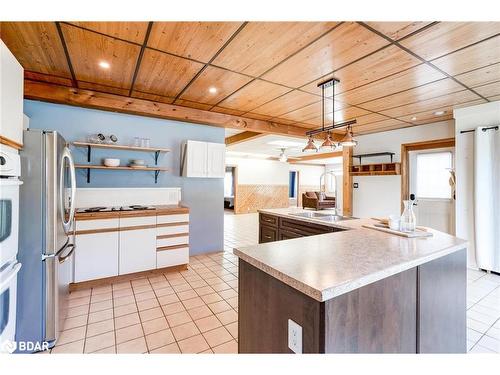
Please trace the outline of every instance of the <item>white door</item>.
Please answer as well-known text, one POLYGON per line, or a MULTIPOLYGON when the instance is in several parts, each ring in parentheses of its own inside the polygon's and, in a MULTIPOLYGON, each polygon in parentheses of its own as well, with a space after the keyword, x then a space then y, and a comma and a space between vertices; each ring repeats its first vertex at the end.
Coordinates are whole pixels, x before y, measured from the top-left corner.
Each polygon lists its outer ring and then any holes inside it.
POLYGON ((118 275, 118 231, 110 232, 86 234, 78 234, 75 239, 76 244, 74 261, 75 263, 74 267, 75 271, 74 276, 75 282, 79 282, 115 276, 118 275))
POLYGON ((207 177, 218 178, 224 178, 225 172, 225 144, 213 143, 207 143, 207 177))
POLYGON ((206 177, 207 173, 207 142, 187 141, 187 177, 206 177))
POLYGON ((414 208, 417 221, 417 225, 428 227, 450 234, 454 234, 455 226, 455 216, 454 212, 455 206, 455 201, 453 195, 453 189, 450 182, 451 172, 454 167, 454 148, 436 149, 415 151, 409 152, 409 157, 410 195, 414 194, 416 201, 414 208))
POLYGON ((119 236, 119 273, 120 275, 148 270, 156 268, 156 228, 151 228, 149 229, 125 230, 121 230, 119 236))

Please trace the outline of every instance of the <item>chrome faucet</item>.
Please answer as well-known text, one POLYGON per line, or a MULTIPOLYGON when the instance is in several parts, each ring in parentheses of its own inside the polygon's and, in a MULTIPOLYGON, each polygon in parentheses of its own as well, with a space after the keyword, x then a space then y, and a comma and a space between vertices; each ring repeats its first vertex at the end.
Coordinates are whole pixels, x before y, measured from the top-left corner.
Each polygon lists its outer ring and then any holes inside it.
POLYGON ((319 191, 321 192, 323 191, 322 184, 322 179, 327 175, 332 175, 334 179, 335 191, 335 215, 337 215, 338 196, 337 195, 337 179, 335 174, 333 171, 329 171, 321 174, 320 178, 319 187, 319 191))

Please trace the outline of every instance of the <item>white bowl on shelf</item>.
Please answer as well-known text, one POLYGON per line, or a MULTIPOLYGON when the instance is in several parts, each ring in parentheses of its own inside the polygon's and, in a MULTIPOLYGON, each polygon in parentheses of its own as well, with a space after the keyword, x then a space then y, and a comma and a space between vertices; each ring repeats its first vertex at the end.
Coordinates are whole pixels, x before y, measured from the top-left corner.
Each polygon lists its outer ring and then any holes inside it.
POLYGON ((134 166, 144 166, 145 164, 145 160, 141 159, 133 159, 130 164, 134 166))
POLYGON ((104 165, 108 167, 118 167, 120 164, 120 159, 110 158, 105 158, 104 161, 104 165))

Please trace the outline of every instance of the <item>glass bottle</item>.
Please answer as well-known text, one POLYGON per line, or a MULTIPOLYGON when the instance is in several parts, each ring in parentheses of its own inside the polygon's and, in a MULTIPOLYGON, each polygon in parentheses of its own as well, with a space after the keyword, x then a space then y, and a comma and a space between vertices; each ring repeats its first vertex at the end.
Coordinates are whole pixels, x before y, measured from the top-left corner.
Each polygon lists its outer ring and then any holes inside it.
POLYGON ((415 231, 416 227, 416 218, 413 209, 413 201, 411 200, 405 200, 403 201, 404 205, 404 210, 401 216, 401 218, 400 227, 402 232, 411 232, 415 231))

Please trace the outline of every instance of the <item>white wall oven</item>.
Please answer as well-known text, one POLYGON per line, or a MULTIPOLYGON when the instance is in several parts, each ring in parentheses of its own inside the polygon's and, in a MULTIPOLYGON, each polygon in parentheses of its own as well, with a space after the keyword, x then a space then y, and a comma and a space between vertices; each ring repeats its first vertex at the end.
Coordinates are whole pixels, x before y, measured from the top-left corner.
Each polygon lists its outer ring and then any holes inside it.
POLYGON ((18 244, 19 212, 19 186, 23 183, 19 181, 20 169, 20 160, 19 155, 15 152, 0 148, 0 352, 10 352, 16 348, 13 345, 15 337, 17 304, 16 302, 17 286, 17 279, 18 273, 21 268, 21 264, 17 262, 18 244))

